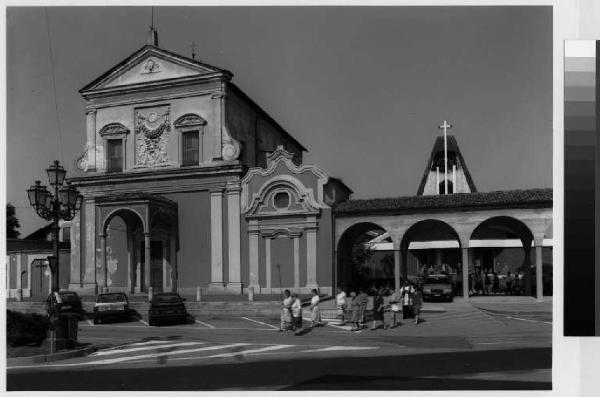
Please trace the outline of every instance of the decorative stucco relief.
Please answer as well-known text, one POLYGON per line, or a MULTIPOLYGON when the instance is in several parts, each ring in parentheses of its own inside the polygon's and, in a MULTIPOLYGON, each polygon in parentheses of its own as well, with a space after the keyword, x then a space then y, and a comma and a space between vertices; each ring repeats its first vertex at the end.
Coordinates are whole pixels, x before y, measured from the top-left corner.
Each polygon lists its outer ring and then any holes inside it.
POLYGON ((167 150, 168 136, 167 132, 171 131, 169 116, 170 111, 168 107, 161 113, 156 109, 136 110, 136 166, 154 167, 168 164, 168 155, 167 150))

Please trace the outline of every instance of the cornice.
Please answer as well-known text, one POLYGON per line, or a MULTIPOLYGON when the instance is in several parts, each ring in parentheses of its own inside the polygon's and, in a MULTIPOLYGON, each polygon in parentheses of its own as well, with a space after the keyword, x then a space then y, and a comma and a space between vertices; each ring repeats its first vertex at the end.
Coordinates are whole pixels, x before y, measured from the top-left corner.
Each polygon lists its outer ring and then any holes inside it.
POLYGON ((132 93, 141 92, 166 88, 172 88, 182 86, 186 86, 195 83, 200 83, 212 81, 228 81, 230 77, 229 77, 222 72, 217 72, 198 76, 191 76, 174 78, 149 82, 138 83, 93 90, 81 92, 82 97, 87 100, 97 98, 121 95, 132 93))
POLYGON ((145 96, 142 98, 129 99, 110 101, 97 104, 87 104, 86 109, 95 111, 99 109, 120 106, 143 104, 155 102, 162 102, 171 100, 184 98, 205 96, 210 95, 217 91, 213 88, 210 89, 182 92, 153 96, 145 96))

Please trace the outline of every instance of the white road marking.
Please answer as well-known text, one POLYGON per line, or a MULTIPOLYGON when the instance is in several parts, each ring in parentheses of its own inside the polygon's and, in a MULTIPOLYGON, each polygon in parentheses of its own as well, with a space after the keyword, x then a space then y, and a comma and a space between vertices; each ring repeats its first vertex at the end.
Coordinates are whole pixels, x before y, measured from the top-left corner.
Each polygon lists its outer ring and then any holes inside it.
POLYGON ((539 320, 535 320, 519 318, 518 317, 506 316, 506 318, 523 321, 530 322, 541 323, 548 324, 552 324, 552 322, 543 321, 539 320))
POLYGON ((81 364, 92 365, 113 364, 128 361, 132 361, 142 359, 151 358, 155 358, 174 355, 192 353, 203 351, 217 350, 226 348, 249 345, 249 343, 234 343, 236 344, 224 345, 210 346, 201 348, 180 350, 165 352, 161 352, 145 354, 141 355, 108 359, 101 360, 83 363, 81 364))
POLYGON ((197 320, 195 320, 195 322, 209 328, 213 329, 217 328, 216 327, 210 324, 197 320))
POLYGON ((504 342, 477 342, 473 344, 482 345, 491 345, 502 344, 506 344, 515 343, 510 341, 506 341, 504 342))
POLYGON ((274 329, 279 330, 279 328, 267 323, 256 320, 250 318, 244 317, 240 317, 243 319, 256 323, 264 325, 274 329))
MULTIPOLYGON (((244 355, 249 353, 253 353, 257 355, 266 354, 278 354, 276 353, 265 353, 263 352, 284 349, 282 348, 298 345, 277 345, 275 346, 271 346, 264 348, 237 352, 233 353, 222 354, 210 356, 190 357, 181 357, 169 358, 169 361, 174 361, 197 360, 210 358, 227 357, 227 354, 230 356, 244 355)), ((142 360, 134 362, 136 363, 153 362, 153 360, 142 360)))
POLYGON ((337 325, 330 323, 328 323, 325 325, 340 329, 348 331, 352 329, 352 327, 347 325, 341 326, 342 325, 337 325))
POLYGON ((137 351, 168 348, 174 347, 187 346, 206 344, 205 342, 183 342, 185 343, 166 344, 146 346, 137 347, 125 349, 120 349, 102 350, 94 353, 90 356, 100 356, 113 355, 132 352, 137 351))
POLYGON ((138 321, 140 322, 146 326, 149 326, 149 324, 143 320, 141 319, 138 321))
MULTIPOLYGON (((155 344, 160 344, 169 343, 173 341, 161 340, 149 340, 151 341, 141 342, 137 342, 128 344, 124 344, 116 346, 111 347, 106 349, 102 349, 102 351, 106 351, 120 349, 124 347, 143 346, 155 344)), ((98 353, 94 353, 90 355, 94 355, 98 353)), ((112 339, 114 338, 109 338, 112 339)))
POLYGON ((366 350, 370 350, 377 349, 380 347, 375 347, 353 346, 331 346, 329 347, 321 348, 317 349, 313 349, 305 350, 301 351, 301 353, 314 352, 318 352, 339 351, 347 351, 366 350))
POLYGON ((262 348, 243 351, 237 352, 225 353, 204 357, 202 358, 209 358, 230 357, 240 355, 244 355, 252 353, 258 353, 266 351, 278 350, 296 346, 297 345, 276 345, 272 346, 269 346, 262 348))

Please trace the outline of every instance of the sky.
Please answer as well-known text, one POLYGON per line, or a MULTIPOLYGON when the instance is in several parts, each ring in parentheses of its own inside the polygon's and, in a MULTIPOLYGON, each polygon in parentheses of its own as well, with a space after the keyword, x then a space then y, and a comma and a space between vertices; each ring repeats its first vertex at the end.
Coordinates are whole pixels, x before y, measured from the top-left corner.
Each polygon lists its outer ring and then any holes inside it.
MULTIPOLYGON (((196 42, 197 60, 234 72, 233 81, 309 150, 303 162, 315 164, 331 176, 341 178, 354 192, 352 199, 415 195, 440 124, 445 119, 455 127, 449 132, 455 135, 478 191, 552 187, 552 7, 394 7, 156 7, 155 18, 161 47, 190 57, 192 41, 196 42)), ((151 7, 7 7, 7 127, 6 131, 7 201, 16 206, 23 237, 45 224, 28 205, 26 190, 37 178, 47 185, 46 168, 57 158, 72 176, 76 157, 83 151, 86 136, 85 102, 77 91, 144 45, 151 19, 151 7)))

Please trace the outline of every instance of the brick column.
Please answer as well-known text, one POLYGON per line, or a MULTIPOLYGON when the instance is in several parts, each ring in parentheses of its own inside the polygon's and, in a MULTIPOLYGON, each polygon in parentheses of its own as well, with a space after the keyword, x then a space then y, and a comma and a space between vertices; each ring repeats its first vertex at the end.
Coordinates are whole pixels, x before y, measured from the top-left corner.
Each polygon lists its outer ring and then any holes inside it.
POLYGON ((535 242, 535 250, 536 272, 536 289, 537 301, 543 301, 543 267, 542 246, 542 242, 535 242))
POLYGON ((401 287, 400 282, 400 274, 401 270, 400 266, 401 260, 400 250, 400 246, 398 243, 394 243, 393 247, 394 249, 394 289, 397 290, 401 287))
POLYGON ((463 246, 461 250, 462 252, 462 260, 463 294, 464 299, 467 300, 469 299, 468 276, 469 276, 469 250, 468 246, 463 246))

